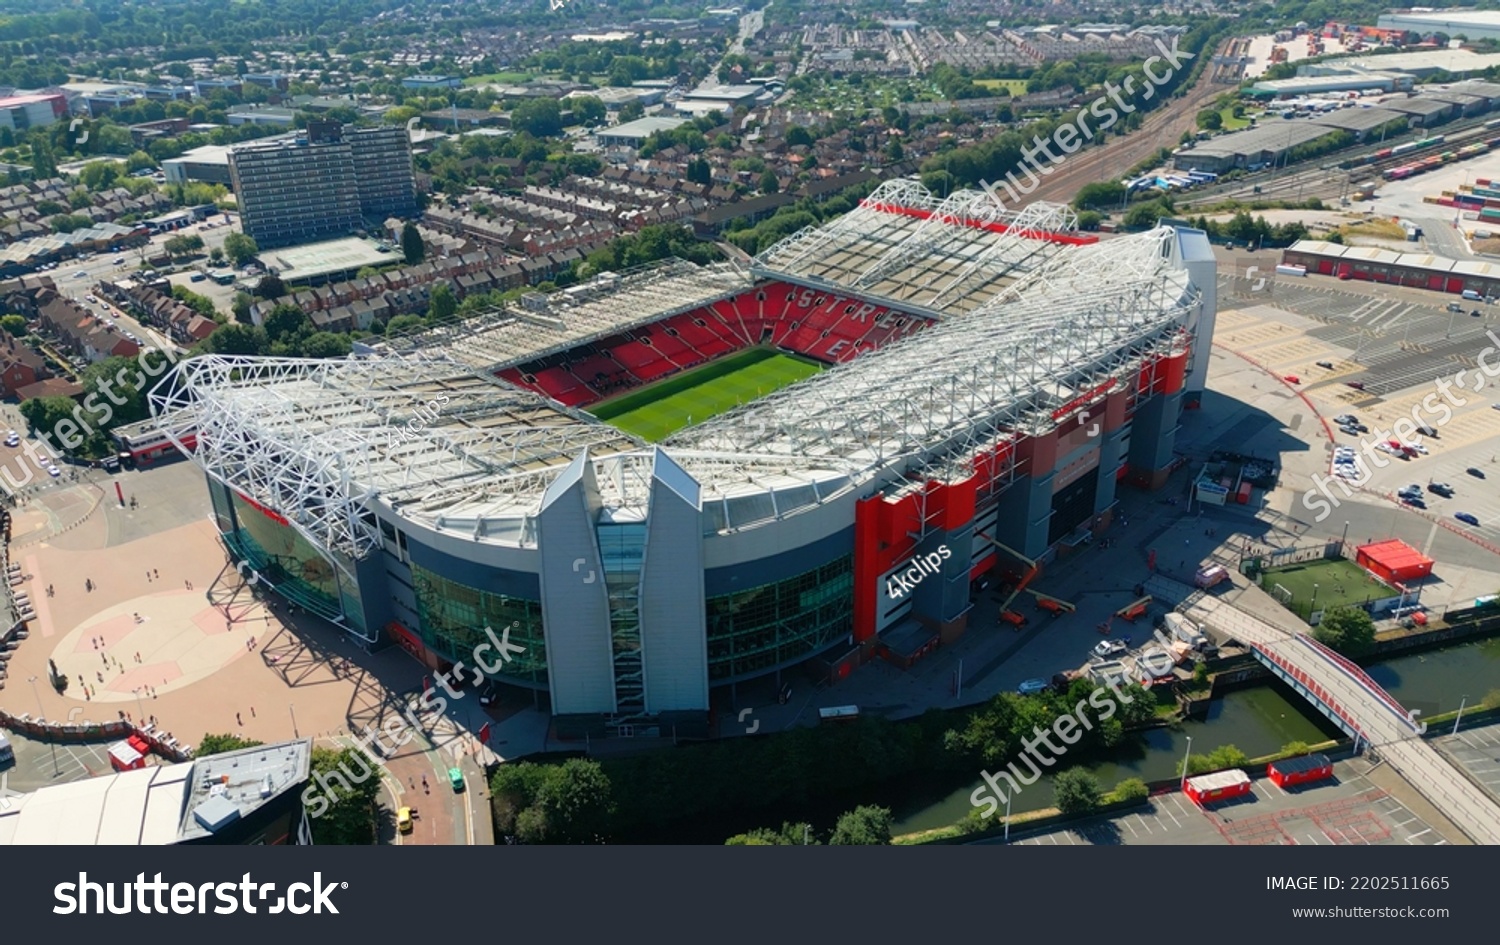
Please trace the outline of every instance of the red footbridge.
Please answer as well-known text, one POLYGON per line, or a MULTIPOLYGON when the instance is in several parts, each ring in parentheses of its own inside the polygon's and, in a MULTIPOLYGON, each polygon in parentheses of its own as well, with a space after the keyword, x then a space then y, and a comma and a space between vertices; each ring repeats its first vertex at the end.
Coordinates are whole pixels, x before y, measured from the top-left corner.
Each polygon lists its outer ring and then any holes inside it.
POLYGON ((1422 739, 1427 727, 1357 665, 1301 632, 1280 628, 1212 597, 1203 597, 1188 607, 1187 616, 1248 646, 1257 659, 1355 740, 1358 748, 1370 748, 1477 844, 1500 845, 1500 805, 1422 739))

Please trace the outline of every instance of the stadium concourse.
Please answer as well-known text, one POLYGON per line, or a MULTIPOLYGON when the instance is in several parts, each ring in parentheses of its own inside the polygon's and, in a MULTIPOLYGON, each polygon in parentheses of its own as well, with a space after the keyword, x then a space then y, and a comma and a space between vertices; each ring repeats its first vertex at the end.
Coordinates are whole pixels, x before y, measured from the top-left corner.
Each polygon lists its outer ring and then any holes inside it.
POLYGON ((972 584, 994 570, 1027 575, 1108 523, 1121 482, 1154 489, 1171 472, 1178 416, 1202 396, 1215 311, 1215 262, 1202 232, 1167 227, 1105 240, 1079 232, 1069 208, 1043 204, 1007 211, 983 193, 964 191, 941 201, 907 179, 887 182, 846 216, 786 238, 743 267, 669 260, 366 347, 339 362, 210 356, 183 362, 151 396, 161 426, 206 472, 216 520, 228 553, 281 594, 338 625, 364 646, 400 645, 431 668, 473 667, 488 626, 525 649, 499 670, 502 682, 532 690, 567 734, 706 730, 715 690, 804 666, 836 680, 866 659, 925 651, 965 632, 972 584), (737 356, 753 362, 782 357, 804 368, 759 374, 754 399, 713 393, 716 382, 746 385, 737 356), (656 407, 666 412, 659 443, 600 419, 656 407), (943 563, 911 593, 893 593, 886 579, 918 557, 943 563))

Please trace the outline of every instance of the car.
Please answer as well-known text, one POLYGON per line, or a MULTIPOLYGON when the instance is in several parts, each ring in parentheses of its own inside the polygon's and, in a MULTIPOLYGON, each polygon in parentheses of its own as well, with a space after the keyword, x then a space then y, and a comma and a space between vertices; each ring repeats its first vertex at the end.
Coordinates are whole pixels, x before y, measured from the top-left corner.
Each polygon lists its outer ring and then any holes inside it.
POLYGON ((488 706, 499 702, 500 696, 499 686, 494 680, 487 682, 484 688, 481 692, 479 701, 482 706, 488 706))
POLYGON ((1406 495, 1411 494, 1420 495, 1422 491, 1421 486, 1417 484, 1409 484, 1398 491, 1398 495, 1406 495))
POLYGON ((397 810, 396 823, 399 832, 403 834, 411 833, 413 829, 412 809, 409 807, 402 807, 397 810))
POLYGON ((1339 427, 1340 432, 1353 437, 1357 437, 1359 433, 1358 429, 1349 425, 1344 425, 1339 427))
POLYGON ((88 274, 86 270, 78 270, 74 275, 74 279, 83 279, 88 277, 88 274))
POLYGON ((61 472, 60 468, 55 465, 48 465, 47 469, 49 476, 56 478, 60 476, 61 472))
POLYGON ((1412 450, 1421 455, 1428 455, 1429 451, 1423 444, 1417 443, 1412 444, 1404 444, 1406 449, 1412 450))
POLYGON ((1017 688, 1017 692, 1023 695, 1035 694, 1045 691, 1049 686, 1045 680, 1038 678, 1024 680, 1017 688))
POLYGON ((91 304, 95 304, 98 301, 94 295, 90 294, 85 296, 86 301, 91 304))
POLYGON ((1499 410, 1500 410, 1500 403, 1496 403, 1491 405, 1492 409, 1499 410))
POLYGON ((1368 427, 1361 423, 1356 422, 1350 425, 1361 434, 1370 432, 1368 427))
POLYGON ((20 441, 18 437, 10 437, 5 440, 5 446, 12 448, 18 448, 20 444, 20 441))
POLYGON ((461 769, 457 767, 453 767, 448 770, 448 775, 451 787, 455 793, 462 793, 465 789, 465 780, 461 769))
POLYGON ((1475 309, 1470 312, 1470 317, 1482 317, 1482 313, 1480 309, 1475 309))
POLYGON ((1427 487, 1428 492, 1447 498, 1453 497, 1454 491, 1451 486, 1446 483, 1430 483, 1427 487))
POLYGON ((1351 414, 1343 414, 1333 419, 1335 423, 1341 425, 1351 425, 1358 422, 1357 417, 1351 414))
POLYGON ((1099 643, 1091 650, 1091 654, 1096 657, 1103 659, 1122 654, 1126 652, 1128 648, 1117 640, 1107 640, 1099 643))
POLYGON ((1296 375, 1286 375, 1284 378, 1285 381, 1292 384, 1300 384, 1300 377, 1296 375))
POLYGON ((1426 509, 1425 501, 1419 496, 1403 496, 1402 499, 1403 504, 1418 509, 1426 509))
POLYGON ((1364 391, 1365 387, 1364 383, 1356 381, 1345 382, 1345 386, 1346 386, 1358 391, 1364 391))
POLYGON ((1330 370, 1334 369, 1334 366, 1332 362, 1324 361, 1315 362, 1315 366, 1325 369, 1330 370))
POLYGON ((1438 438, 1438 434, 1437 430, 1427 425, 1424 424, 1417 427, 1417 432, 1421 435, 1425 437, 1434 439, 1438 438))
POLYGON ((1455 519, 1469 525, 1477 527, 1479 525, 1479 521, 1476 516, 1466 512, 1459 512, 1454 515, 1455 519))
POLYGON ((1464 471, 1472 477, 1480 479, 1485 479, 1486 477, 1485 473, 1480 469, 1476 467, 1469 467, 1464 471))

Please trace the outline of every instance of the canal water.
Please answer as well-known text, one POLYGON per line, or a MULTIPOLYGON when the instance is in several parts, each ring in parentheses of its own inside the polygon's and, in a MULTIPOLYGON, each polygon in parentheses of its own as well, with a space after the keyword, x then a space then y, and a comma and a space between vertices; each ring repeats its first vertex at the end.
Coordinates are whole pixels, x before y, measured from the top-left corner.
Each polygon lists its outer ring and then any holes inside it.
MULTIPOLYGON (((1149 781, 1175 777, 1190 736, 1194 754, 1233 744, 1251 757, 1273 753, 1290 741, 1317 742, 1341 734, 1306 702, 1278 682, 1226 694, 1212 704, 1206 720, 1185 722, 1178 728, 1148 730, 1128 740, 1117 749, 1114 758, 1085 766, 1107 791, 1124 778, 1136 777, 1149 781)), ((1396 658, 1369 668, 1369 675, 1407 706, 1427 716, 1459 709, 1460 700, 1467 694, 1470 706, 1500 686, 1500 638, 1396 658)), ((893 832, 900 834, 952 825, 965 817, 972 808, 971 793, 986 782, 977 779, 944 791, 933 785, 905 785, 900 797, 887 797, 876 802, 890 804, 896 819, 893 832)), ((1041 779, 1012 798, 1012 811, 1016 813, 1054 806, 1053 792, 1048 779, 1041 779)))

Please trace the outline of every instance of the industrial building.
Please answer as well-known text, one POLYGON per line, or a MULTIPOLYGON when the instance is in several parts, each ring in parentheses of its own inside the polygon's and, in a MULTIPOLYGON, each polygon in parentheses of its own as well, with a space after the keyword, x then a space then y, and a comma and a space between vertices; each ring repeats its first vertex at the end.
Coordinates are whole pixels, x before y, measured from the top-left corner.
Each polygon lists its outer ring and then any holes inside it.
POLYGON ((801 667, 836 680, 875 655, 953 641, 967 630, 973 584, 1003 570, 1029 573, 1084 546, 1110 519, 1121 487, 1158 488, 1177 465, 1173 445, 1181 414, 1203 394, 1216 308, 1216 261, 1203 232, 1167 227, 1104 241, 1080 231, 1070 208, 1042 203, 1011 211, 976 190, 939 199, 905 178, 885 183, 849 214, 780 241, 744 267, 666 261, 404 338, 391 337, 344 360, 313 361, 209 355, 181 362, 150 396, 160 428, 205 471, 220 536, 244 575, 334 623, 362 646, 398 645, 435 670, 462 662, 534 693, 568 731, 622 734, 705 728, 713 692, 801 667), (596 402, 725 356, 757 348, 794 354, 828 369, 650 443, 589 414, 596 402), (480 655, 500 632, 518 653, 497 669, 480 655), (926 577, 906 592, 896 577, 920 566, 926 577))
POLYGON ((242 216, 242 228, 264 249, 347 235, 361 228, 363 219, 413 215, 417 208, 410 144, 404 128, 346 129, 337 122, 313 121, 298 135, 234 146, 228 154, 230 176, 242 216))
POLYGON ((34 94, 0 98, 0 127, 15 131, 20 131, 52 124, 68 112, 66 98, 63 94, 34 94))
POLYGON ((311 773, 311 740, 296 740, 231 751, 170 765, 147 765, 73 782, 47 786, 18 797, 13 794, 0 809, 0 845, 308 845, 313 841, 302 799, 311 773))
POLYGON ((1461 36, 1473 41, 1487 38, 1500 40, 1500 11, 1481 11, 1470 9, 1450 9, 1446 10, 1414 10, 1380 14, 1376 25, 1383 30, 1400 30, 1412 32, 1424 37, 1443 32, 1451 38, 1461 36))
POLYGON ((1425 253, 1400 253, 1375 247, 1348 246, 1317 240, 1302 240, 1283 251, 1283 265, 1304 267, 1309 274, 1333 275, 1341 279, 1355 279, 1424 288, 1454 294, 1469 290, 1484 296, 1500 296, 1500 266, 1481 260, 1457 260, 1425 253))
POLYGON ((599 146, 607 148, 638 148, 653 134, 659 131, 671 131, 687 123, 687 119, 662 116, 648 116, 632 121, 623 123, 598 131, 596 136, 599 146))

